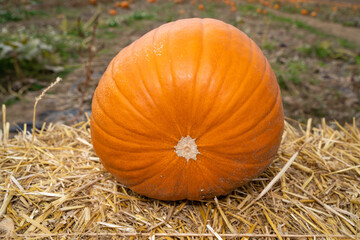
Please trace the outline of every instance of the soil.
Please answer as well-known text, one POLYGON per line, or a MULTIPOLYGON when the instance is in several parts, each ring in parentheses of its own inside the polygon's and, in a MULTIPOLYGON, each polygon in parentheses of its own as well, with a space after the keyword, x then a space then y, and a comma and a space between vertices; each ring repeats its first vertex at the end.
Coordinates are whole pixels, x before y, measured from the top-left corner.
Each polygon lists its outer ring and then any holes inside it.
MULTIPOLYGON (((250 15, 230 12, 225 6, 214 9, 214 17, 232 23, 246 33, 260 46, 264 46, 264 43, 271 42, 275 44, 274 49, 264 49, 264 53, 269 60, 271 65, 286 73, 286 62, 293 61, 303 61, 308 68, 300 72, 301 84, 297 85, 288 80, 287 87, 282 94, 286 116, 305 123, 307 118, 314 118, 314 123, 319 123, 321 117, 342 122, 351 122, 353 117, 357 118, 356 122, 359 126, 360 114, 359 100, 360 92, 359 65, 339 59, 322 60, 316 59, 311 56, 303 56, 296 51, 298 47, 311 44, 315 42, 324 41, 336 42, 336 36, 346 39, 357 44, 356 50, 359 51, 360 43, 360 29, 345 27, 335 23, 324 22, 310 17, 288 14, 270 10, 274 14, 300 20, 332 36, 325 37, 317 35, 295 27, 291 24, 284 25, 280 22, 272 22, 265 16, 250 15), (325 63, 319 67, 319 62, 325 63), (311 83, 315 78, 316 84, 311 83)), ((156 19, 146 20, 140 20, 136 25, 126 26, 121 30, 114 28, 108 30, 116 34, 116 38, 95 38, 97 53, 91 65, 92 74, 84 100, 83 111, 90 114, 92 95, 97 84, 111 59, 124 47, 141 36, 148 31, 164 23, 172 13, 176 17, 205 17, 203 13, 189 3, 172 5, 171 13, 162 12, 156 19), (178 10, 184 10, 184 14, 180 16, 178 10)), ((60 83, 50 90, 51 94, 47 94, 40 102, 37 107, 37 121, 40 126, 42 122, 62 122, 68 124, 72 124, 80 120, 86 120, 86 115, 77 116, 81 99, 78 85, 86 81, 85 67, 86 57, 79 60, 83 67, 76 69, 60 83)), ((21 101, 7 107, 7 113, 6 117, 12 126, 21 125, 32 120, 35 97, 40 96, 41 90, 29 92, 21 97, 21 101)), ((135 1, 130 10, 118 9, 118 15, 127 14, 134 10, 140 11, 149 9, 149 4, 145 1, 135 1)), ((91 17, 97 9, 93 6, 78 4, 72 6, 86 18, 91 17)), ((16 23, 8 23, 13 27, 41 22, 35 19, 31 21, 16 23)), ((113 5, 109 3, 103 5, 104 12, 102 20, 111 18, 105 12, 113 5)), ((55 17, 45 21, 55 25, 59 24, 60 20, 55 17)))
POLYGON ((267 10, 279 16, 290 18, 295 20, 299 20, 315 28, 320 29, 326 33, 337 37, 344 38, 359 45, 360 45, 360 30, 359 28, 351 27, 347 27, 340 24, 327 21, 326 22, 312 17, 307 16, 303 16, 299 14, 291 14, 283 12, 272 10, 274 9, 267 8, 267 10))

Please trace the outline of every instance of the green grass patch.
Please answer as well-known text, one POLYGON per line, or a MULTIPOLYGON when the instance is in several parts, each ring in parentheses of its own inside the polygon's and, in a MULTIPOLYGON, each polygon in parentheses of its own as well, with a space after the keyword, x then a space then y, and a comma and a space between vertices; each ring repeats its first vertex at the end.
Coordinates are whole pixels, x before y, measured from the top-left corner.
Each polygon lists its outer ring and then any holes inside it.
POLYGON ((270 13, 268 15, 271 20, 284 23, 288 23, 289 24, 293 23, 292 19, 290 18, 280 16, 270 13))
POLYGON ((58 73, 57 75, 62 78, 64 78, 75 70, 81 67, 81 65, 64 65, 64 70, 58 73))
POLYGON ((256 9, 259 8, 255 5, 251 4, 243 4, 245 5, 240 5, 238 6, 238 10, 242 12, 256 12, 256 9))
POLYGON ((262 45, 262 49, 266 50, 271 51, 275 49, 276 49, 277 45, 277 43, 273 41, 265 41, 262 45))
POLYGON ((134 11, 132 14, 125 16, 124 21, 129 24, 130 24, 135 21, 142 20, 155 19, 156 16, 150 12, 144 11, 134 11))
POLYGON ((112 39, 116 38, 118 34, 115 32, 107 30, 103 31, 97 35, 97 38, 104 39, 112 39))
POLYGON ((302 83, 301 82, 301 81, 300 77, 299 77, 301 73, 306 71, 307 69, 307 68, 306 64, 302 61, 290 61, 288 65, 288 74, 289 80, 296 84, 302 83))
POLYGON ((16 103, 20 101, 21 100, 17 97, 13 97, 13 98, 8 99, 4 102, 5 106, 9 106, 16 103))
POLYGON ((175 9, 176 9, 173 2, 169 2, 165 3, 162 3, 152 4, 148 9, 149 12, 155 15, 155 19, 168 22, 177 19, 176 16, 178 15, 176 11, 175 13, 175 9))
POLYGON ((339 44, 343 47, 347 49, 354 50, 356 50, 357 46, 352 42, 351 42, 346 39, 338 39, 339 44))
POLYGON ((341 48, 337 47, 333 42, 327 41, 322 41, 320 42, 315 43, 312 45, 304 45, 296 49, 296 51, 306 56, 316 57, 320 59, 327 59, 329 58, 334 59, 338 59, 346 61, 350 60, 356 63, 357 63, 358 59, 359 59, 359 55, 357 55, 353 52, 352 47, 357 47, 355 46, 344 44, 343 43, 342 47, 347 46, 345 47, 351 48, 351 49, 341 48))
POLYGON ((325 37, 331 36, 327 34, 318 29, 311 26, 299 20, 293 20, 290 18, 279 16, 275 14, 271 13, 268 14, 268 15, 271 20, 283 23, 289 24, 293 24, 298 28, 303 29, 314 34, 325 37))
POLYGON ((300 10, 295 6, 291 4, 286 4, 281 6, 281 11, 294 14, 299 13, 300 10))
POLYGON ((305 55, 308 56, 312 55, 313 51, 313 50, 312 46, 308 45, 305 45, 301 46, 297 48, 296 47, 296 51, 305 55))
POLYGON ((21 28, 14 32, 4 29, 0 34, 0 83, 5 89, 10 88, 14 91, 17 91, 24 87, 30 91, 41 89, 43 85, 29 84, 25 79, 32 78, 45 82, 54 78, 54 75, 65 75, 72 69, 65 69, 63 72, 59 67, 70 60, 78 58, 80 52, 86 48, 82 37, 60 33, 55 28, 42 29, 40 32, 36 27, 21 28), (13 81, 17 81, 21 84, 14 85, 13 81))
POLYGON ((32 17, 39 16, 46 17, 50 15, 46 12, 41 10, 26 10, 20 7, 15 7, 17 8, 8 9, 4 10, 0 10, 0 23, 4 23, 12 21, 19 21, 31 18, 32 17))
MULTIPOLYGON (((268 16, 271 20, 287 24, 293 24, 298 28, 303 29, 318 36, 325 37, 331 37, 336 39, 339 43, 339 45, 347 49, 351 50, 355 50, 357 49, 357 45, 352 42, 348 41, 347 39, 339 38, 333 36, 329 34, 325 33, 321 30, 311 26, 299 20, 293 20, 290 18, 279 16, 275 14, 269 12, 268 16)), ((317 52, 316 56, 317 55, 320 57, 327 57, 328 53, 326 50, 321 47, 320 47, 316 50, 317 52)), ((301 47, 298 49, 300 52, 309 51, 309 49, 301 49, 301 47)))
MULTIPOLYGON (((276 74, 279 85, 281 89, 287 90, 289 89, 288 85, 290 81, 291 82, 296 85, 297 85, 301 84, 303 80, 302 79, 303 73, 307 71, 308 68, 304 61, 298 60, 292 60, 294 61, 289 61, 284 65, 280 66, 276 64, 272 65, 273 69, 276 74)), ((312 79, 311 81, 313 82, 316 80, 312 79)))
POLYGON ((321 36, 327 37, 330 35, 326 34, 320 30, 309 25, 299 20, 295 20, 294 23, 296 27, 306 30, 314 34, 321 36))
POLYGON ((23 17, 18 15, 19 14, 15 14, 9 11, 0 11, 0 23, 5 23, 11 21, 19 21, 23 19, 23 17))
POLYGON ((355 63, 358 65, 360 65, 360 55, 359 55, 355 57, 355 63))
POLYGON ((204 5, 204 8, 201 13, 201 17, 204 18, 216 18, 217 16, 216 10, 217 6, 215 3, 208 3, 204 5))
POLYGON ((121 28, 125 25, 130 26, 136 22, 144 20, 149 20, 156 19, 157 17, 154 13, 146 11, 135 11, 131 13, 130 14, 112 17, 110 17, 101 22, 99 26, 100 29, 115 28, 121 28))

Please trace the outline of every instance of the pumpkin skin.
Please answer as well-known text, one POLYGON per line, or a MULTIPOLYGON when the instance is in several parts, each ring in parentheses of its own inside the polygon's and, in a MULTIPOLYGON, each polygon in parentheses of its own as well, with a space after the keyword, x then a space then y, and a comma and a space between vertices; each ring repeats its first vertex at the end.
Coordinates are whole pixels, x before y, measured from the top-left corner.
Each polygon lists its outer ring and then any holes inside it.
POLYGON ((274 159, 281 141, 284 119, 280 90, 275 76, 268 62, 261 51, 251 39, 238 29, 219 20, 194 18, 181 20, 165 24, 149 32, 122 50, 114 58, 103 75, 95 91, 92 104, 91 125, 91 133, 94 149, 105 168, 115 176, 117 180, 134 191, 149 197, 164 200, 178 200, 183 199, 198 200, 226 194, 262 173, 274 159), (181 139, 187 138, 195 140, 197 151, 194 158, 187 159, 178 155, 175 148, 181 139))

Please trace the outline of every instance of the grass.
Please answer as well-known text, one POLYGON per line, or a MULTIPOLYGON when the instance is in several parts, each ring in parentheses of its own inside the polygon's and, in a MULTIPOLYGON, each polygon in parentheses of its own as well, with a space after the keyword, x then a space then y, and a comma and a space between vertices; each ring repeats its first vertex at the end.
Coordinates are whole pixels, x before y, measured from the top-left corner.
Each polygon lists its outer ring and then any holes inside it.
POLYGON ((337 47, 333 42, 327 41, 320 41, 310 45, 304 45, 297 48, 296 51, 308 57, 314 57, 314 56, 320 59, 340 59, 346 61, 350 60, 357 64, 360 58, 359 54, 354 53, 354 52, 356 48, 357 47, 347 43, 348 42, 339 41, 339 45, 344 48, 337 47))
POLYGON ((104 30, 106 31, 102 31, 101 34, 97 34, 97 38, 102 39, 113 39, 117 37, 119 35, 116 32, 108 30, 104 30))
MULTIPOLYGON (((16 32, 11 29, 4 29, 0 34, 0 81, 4 89, 10 88, 9 93, 13 91, 18 91, 22 92, 38 90, 42 88, 44 84, 37 84, 52 79, 53 79, 55 74, 60 75, 66 75, 73 70, 70 68, 65 68, 63 71, 59 72, 58 68, 73 59, 77 59, 85 47, 83 41, 83 37, 77 35, 71 31, 67 34, 52 27, 45 29, 38 29, 31 25, 30 27, 19 29, 16 32), (29 78, 37 79, 37 83, 30 84, 25 80, 29 78), (27 90, 19 90, 25 88, 27 90), (17 82, 17 84, 12 83, 17 82)), ((7 104, 11 104, 15 101, 10 99, 7 104)))
POLYGON ((74 8, 59 6, 57 8, 56 6, 55 13, 58 14, 63 14, 67 16, 65 17, 74 18, 75 18, 79 16, 79 12, 78 9, 74 8))
POLYGON ((15 8, 11 8, 4 10, 0 10, 0 23, 4 23, 14 21, 20 21, 31 18, 31 17, 38 16, 46 17, 50 15, 45 11, 39 10, 28 10, 21 8, 17 7, 15 8))
POLYGON ((57 76, 62 77, 60 78, 64 78, 75 70, 81 67, 81 65, 80 64, 77 64, 73 65, 64 65, 64 70, 58 73, 57 76))
MULTIPOLYGON (((315 35, 324 38, 329 38, 329 37, 337 39, 340 46, 351 51, 355 51, 357 49, 357 45, 345 39, 335 37, 324 32, 320 29, 311 26, 302 21, 298 20, 294 20, 291 18, 280 16, 273 13, 269 13, 265 16, 272 21, 280 23, 287 25, 293 25, 300 29, 302 29, 315 35)), ((308 56, 313 55, 321 59, 329 58, 338 59, 342 59, 346 60, 353 57, 345 53, 340 51, 335 50, 334 46, 329 47, 325 42, 321 43, 317 43, 312 46, 302 46, 297 49, 297 51, 304 54, 308 56)), ((243 4, 238 6, 238 10, 245 15, 251 15, 253 16, 259 6, 250 4, 243 4)), ((276 47, 271 42, 267 41, 263 44, 262 48, 269 51, 274 50, 276 47)), ((360 56, 356 55, 353 60, 358 64, 360 64, 360 56)), ((290 8, 287 10, 291 10, 290 8)), ((295 8, 297 11, 299 10, 295 8)))
POLYGON ((262 49, 270 51, 275 50, 277 47, 277 43, 274 41, 270 41, 269 40, 265 41, 262 45, 262 49))
POLYGON ((220 7, 220 5, 213 3, 208 3, 204 5, 204 8, 201 13, 201 17, 204 18, 216 18, 217 16, 216 9, 220 7))
POLYGON ((5 106, 9 106, 16 103, 20 101, 20 98, 16 97, 12 97, 4 101, 5 106))
POLYGON ((309 56, 313 53, 313 49, 312 46, 306 44, 306 45, 301 46, 297 48, 296 47, 296 51, 305 55, 309 56))
POLYGON ((79 56, 79 54, 85 47, 82 42, 84 38, 78 35, 74 34, 70 32, 66 34, 62 34, 51 28, 48 31, 36 33, 33 35, 41 39, 45 42, 51 45, 55 54, 50 57, 54 62, 58 64, 69 61, 71 59, 77 59, 79 56))
POLYGON ((116 16, 112 16, 101 20, 99 26, 99 30, 97 33, 97 38, 102 39, 114 39, 119 36, 119 34, 125 30, 130 28, 136 31, 141 31, 145 28, 144 20, 154 20, 159 19, 157 15, 151 11, 137 10, 125 15, 116 16))
POLYGON ((281 11, 288 12, 286 13, 298 14, 300 12, 299 8, 296 8, 296 6, 288 4, 283 5, 281 7, 281 11))
POLYGON ((359 55, 355 57, 355 61, 357 65, 360 65, 360 55, 359 55))
POLYGON ((289 62, 288 67, 289 80, 296 84, 302 83, 301 82, 301 80, 299 76, 301 73, 306 71, 307 69, 307 67, 304 61, 295 61, 295 60, 289 62))
POLYGON ((320 58, 324 59, 325 58, 334 58, 334 56, 332 48, 331 43, 327 41, 325 41, 318 44, 316 44, 311 48, 313 48, 313 52, 315 52, 315 55, 320 58))
POLYGON ((302 21, 298 20, 292 20, 291 18, 279 16, 275 14, 271 13, 268 13, 268 15, 271 20, 283 23, 289 24, 293 24, 298 28, 303 29, 316 35, 324 37, 328 37, 331 36, 318 29, 313 27, 307 24, 302 21))
POLYGON ((125 16, 123 20, 125 24, 129 25, 136 21, 142 20, 155 19, 156 17, 157 16, 152 13, 147 11, 134 11, 134 12, 130 14, 125 16))
POLYGON ((270 13, 268 13, 268 15, 271 20, 283 23, 292 24, 293 22, 294 21, 290 18, 280 16, 270 13))
POLYGON ((19 21, 23 19, 22 17, 9 11, 1 11, 0 14, 0 23, 5 23, 11 21, 19 21))
POLYGON ((351 42, 346 39, 338 39, 339 44, 343 47, 347 49, 354 50, 356 50, 357 47, 356 44, 355 44, 351 42))
MULTIPOLYGON (((279 16, 275 14, 269 12, 268 16, 271 20, 282 23, 287 24, 294 24, 297 28, 302 29, 306 31, 321 37, 325 38, 329 38, 329 37, 337 39, 338 42, 340 46, 346 49, 354 51, 357 49, 357 45, 350 41, 346 39, 336 37, 329 34, 325 33, 320 29, 311 26, 299 20, 293 20, 290 18, 279 16)), ((315 46, 316 55, 321 58, 325 58, 330 56, 331 55, 329 51, 329 50, 321 46, 315 46)), ((302 49, 302 47, 301 46, 298 50, 301 52, 305 52, 309 51, 312 52, 308 49, 302 49)), ((338 54, 338 57, 344 57, 340 54, 338 54)), ((356 59, 360 58, 360 57, 356 57, 356 59)))
MULTIPOLYGON (((324 37, 328 37, 331 36, 327 34, 322 31, 307 24, 302 21, 298 20, 294 20, 290 18, 286 17, 279 16, 273 13, 268 13, 267 16, 270 20, 286 24, 293 24, 298 28, 303 29, 314 34, 324 37)), ((243 13, 247 15, 255 13, 255 12, 258 7, 254 5, 249 4, 239 5, 238 10, 243 13)))
POLYGON ((296 27, 306 30, 309 32, 313 33, 313 34, 325 37, 329 37, 330 35, 325 33, 322 31, 307 24, 299 20, 295 20, 294 23, 296 27))
POLYGON ((244 13, 254 13, 256 11, 257 7, 256 5, 250 4, 243 4, 245 5, 240 5, 238 6, 238 10, 244 13))
POLYGON ((175 8, 175 4, 172 2, 166 2, 168 3, 155 4, 151 5, 147 10, 156 16, 156 19, 160 19, 167 22, 174 20, 175 20, 175 16, 177 16, 177 12, 176 14, 174 10, 175 8))
POLYGON ((123 29, 121 28, 125 26, 123 25, 130 26, 131 26, 136 22, 143 20, 153 20, 157 19, 157 15, 153 13, 150 11, 146 11, 142 10, 142 11, 138 10, 138 11, 131 12, 130 14, 122 15, 120 16, 110 17, 101 22, 100 27, 100 29, 105 30, 109 28, 114 28, 123 29))
POLYGON ((349 21, 339 22, 345 26, 350 27, 359 27, 360 24, 359 21, 353 20, 354 21, 347 20, 349 21))
MULTIPOLYGON (((91 27, 84 30, 84 24, 81 20, 81 15, 77 9, 71 8, 58 7, 54 10, 56 14, 62 14, 63 17, 58 26, 45 29, 34 26, 29 26, 20 31, 14 32, 10 29, 0 32, 0 54, 0 70, 1 74, 0 81, 3 86, 12 86, 11 82, 14 78, 19 79, 33 78, 42 81, 53 78, 54 73, 46 69, 44 65, 57 66, 63 66, 70 61, 78 59, 83 52, 87 45, 87 39, 90 35, 91 27), (11 48, 11 53, 4 55, 4 47, 11 48), (10 76, 3 79, 1 76, 10 76), (17 59, 13 58, 16 53, 17 59), (32 40, 35 44, 31 44, 32 40), (26 42, 30 42, 27 46, 26 42), (7 45, 11 43, 14 45, 7 45)), ((158 6, 153 6, 148 10, 137 10, 125 15, 113 17, 105 17, 106 20, 99 24, 99 28, 97 34, 98 38, 114 39, 118 36, 119 30, 122 31, 124 27, 129 27, 140 30, 144 28, 143 20, 154 20, 159 18, 157 13, 161 11, 165 13, 170 11, 164 11, 169 8, 169 4, 161 4, 158 6), (116 30, 110 28, 117 28, 116 30)), ((26 11, 22 9, 10 10, 0 13, 0 21, 8 21, 12 20, 21 21, 30 16, 48 16, 42 11, 26 11)), ((74 67, 64 67, 64 71, 55 73, 59 76, 64 77, 73 71, 74 67)), ((28 85, 27 91, 42 89, 42 84, 28 85)), ((12 98, 7 100, 6 104, 12 104, 18 100, 12 98)), ((21 86, 27 86, 24 80, 21 86)))
POLYGON ((302 9, 306 9, 311 12, 318 8, 318 10, 316 18, 325 21, 329 21, 334 22, 340 24, 344 26, 355 27, 360 27, 360 17, 358 11, 354 11, 351 7, 339 7, 336 13, 333 10, 333 4, 325 4, 317 5, 314 0, 313 3, 301 4, 297 6, 293 3, 282 3, 279 11, 291 14, 295 14, 299 15, 301 10, 302 9))
MULTIPOLYGON (((301 60, 290 60, 292 61, 287 61, 285 65, 273 64, 272 65, 273 69, 276 74, 280 88, 286 90, 290 89, 289 88, 289 81, 294 84, 297 85, 301 84, 303 80, 304 73, 306 72, 308 68, 305 62, 301 60)), ((310 82, 315 84, 316 80, 311 78, 310 82)))

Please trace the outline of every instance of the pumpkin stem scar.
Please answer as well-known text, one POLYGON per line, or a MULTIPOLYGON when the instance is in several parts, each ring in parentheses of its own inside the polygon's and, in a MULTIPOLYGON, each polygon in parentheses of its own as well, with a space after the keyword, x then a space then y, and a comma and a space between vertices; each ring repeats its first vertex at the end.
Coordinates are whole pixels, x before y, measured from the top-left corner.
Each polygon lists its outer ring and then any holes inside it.
POLYGON ((187 162, 191 159, 196 160, 196 155, 201 153, 197 150, 197 146, 195 142, 196 139, 194 139, 189 136, 185 137, 181 137, 181 138, 178 143, 174 148, 175 148, 175 153, 180 157, 184 157, 187 161, 187 162))

